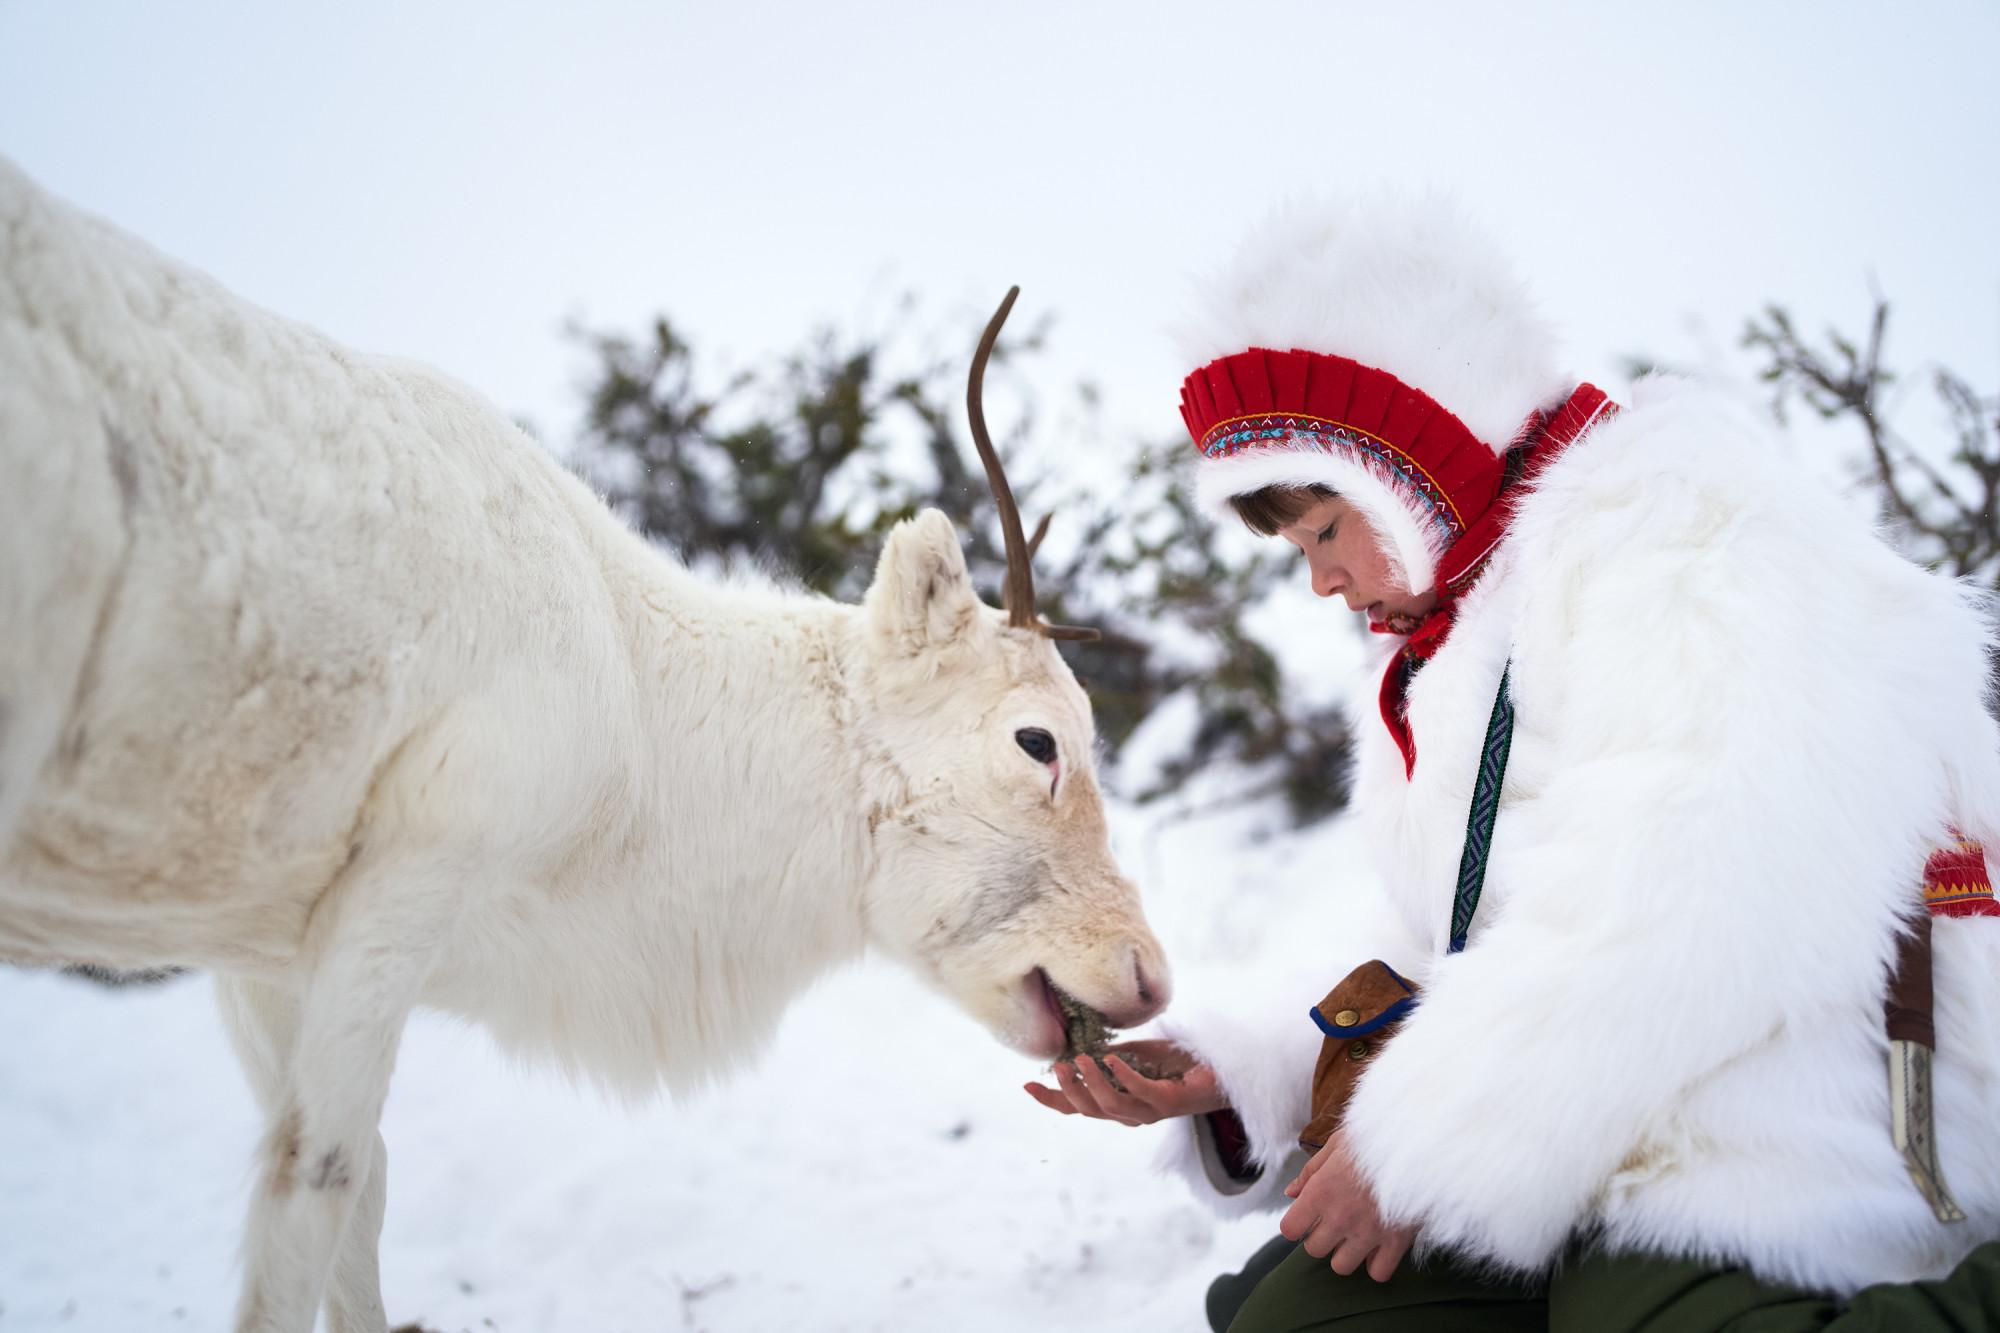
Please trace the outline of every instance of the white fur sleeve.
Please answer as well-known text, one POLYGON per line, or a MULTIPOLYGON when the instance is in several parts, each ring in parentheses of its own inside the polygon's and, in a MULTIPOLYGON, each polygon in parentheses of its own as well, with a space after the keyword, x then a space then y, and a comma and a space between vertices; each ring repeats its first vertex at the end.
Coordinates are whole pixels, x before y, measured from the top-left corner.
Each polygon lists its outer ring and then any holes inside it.
POLYGON ((1538 558, 1514 643, 1516 755, 1471 947, 1433 967, 1420 1007, 1362 1080, 1343 1128, 1389 1217, 1422 1223, 1426 1239, 1524 1270, 1545 1264, 1685 1088, 1738 1053, 1796 1023, 1875 1022, 1897 918, 1950 798, 1943 754, 1992 732, 1978 713, 1984 631, 1944 586, 1897 562, 1830 507, 1799 496, 1797 478, 1759 476, 1756 441, 1719 429, 1707 437, 1740 469, 1730 487, 1691 484, 1683 471, 1620 481, 1626 458, 1681 459, 1704 438, 1683 430, 1606 458, 1607 479, 1535 503, 1560 531, 1524 506, 1518 539, 1538 558), (1786 510, 1735 502, 1768 480, 1786 510))
POLYGON ((1251 1163, 1262 1172, 1252 1181, 1233 1181, 1225 1171, 1203 1117, 1184 1117, 1169 1124, 1159 1166, 1183 1176, 1195 1193, 1225 1215, 1236 1216, 1284 1204, 1281 1189, 1303 1162, 1295 1139, 1309 1117, 1311 1076, 1321 1040, 1306 1015, 1316 993, 1276 1011, 1249 1016, 1214 1011, 1163 1024, 1163 1035, 1194 1054, 1215 1070, 1220 1088, 1245 1127, 1251 1163))
POLYGON ((1231 1180, 1201 1117, 1169 1122, 1158 1165, 1186 1179, 1195 1195, 1230 1217, 1286 1205, 1281 1189, 1305 1162, 1296 1140, 1310 1116, 1311 1080, 1323 1037, 1310 1018, 1311 1007, 1354 966, 1376 956, 1406 967, 1416 948, 1400 919, 1336 833, 1330 841, 1325 874, 1304 879, 1283 920, 1267 921, 1267 940, 1248 957, 1214 965, 1180 979, 1183 999, 1160 1032, 1214 1069, 1221 1090, 1244 1125, 1251 1162, 1261 1173, 1252 1181, 1231 1180))

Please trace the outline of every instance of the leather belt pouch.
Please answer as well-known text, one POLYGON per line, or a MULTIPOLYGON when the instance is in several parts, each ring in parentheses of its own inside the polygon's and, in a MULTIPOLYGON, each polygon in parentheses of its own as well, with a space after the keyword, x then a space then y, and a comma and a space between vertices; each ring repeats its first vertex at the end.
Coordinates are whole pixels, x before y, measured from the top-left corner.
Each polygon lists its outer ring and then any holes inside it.
POLYGON ((1313 1077, 1312 1117, 1298 1140, 1307 1152, 1317 1152, 1338 1127, 1359 1079, 1374 1054, 1392 1037, 1417 1002, 1415 987, 1381 960, 1372 960, 1351 971, 1311 1012, 1315 1021, 1325 1035, 1313 1077))

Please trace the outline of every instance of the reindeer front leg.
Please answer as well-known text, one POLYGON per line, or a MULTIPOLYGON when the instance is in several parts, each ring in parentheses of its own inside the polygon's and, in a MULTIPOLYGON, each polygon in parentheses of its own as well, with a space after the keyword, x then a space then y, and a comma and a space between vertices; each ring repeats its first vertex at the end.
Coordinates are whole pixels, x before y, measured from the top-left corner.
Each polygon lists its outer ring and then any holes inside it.
POLYGON ((379 1292, 375 1253, 386 1188, 386 1160, 377 1128, 402 1031, 457 902, 451 876, 417 869, 407 859, 364 852, 330 889, 315 913, 302 961, 304 985, 296 1004, 295 1037, 266 1107, 269 1122, 246 1238, 246 1273, 236 1333, 310 1333, 331 1273, 330 1322, 339 1333, 380 1333, 387 1327, 379 1292))
MULTIPOLYGON (((244 979, 219 977, 216 992, 233 1046, 266 1120, 276 1121, 280 1100, 285 1097, 300 1025, 300 1007, 297 998, 279 987, 244 979)), ((388 1323, 380 1291, 377 1250, 386 1197, 386 1147, 377 1131, 367 1182, 341 1235, 326 1304, 330 1333, 385 1333, 388 1323)))
POLYGON ((374 1136, 372 1162, 367 1181, 342 1234, 326 1299, 328 1333, 387 1333, 388 1323, 379 1278, 379 1241, 386 1203, 386 1146, 379 1131, 374 1136))

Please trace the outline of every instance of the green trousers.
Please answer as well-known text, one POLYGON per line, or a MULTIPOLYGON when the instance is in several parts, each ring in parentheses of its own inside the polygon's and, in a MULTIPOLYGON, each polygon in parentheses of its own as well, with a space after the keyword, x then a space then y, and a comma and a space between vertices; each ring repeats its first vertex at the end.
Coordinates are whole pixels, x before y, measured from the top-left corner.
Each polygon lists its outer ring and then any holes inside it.
POLYGON ((1828 1297, 1756 1281, 1744 1269, 1711 1269, 1694 1262, 1580 1251, 1567 1256, 1552 1279, 1509 1285, 1436 1255, 1422 1266, 1407 1258, 1389 1282, 1377 1284, 1364 1274, 1341 1278, 1328 1264, 1281 1238, 1260 1249, 1243 1272, 1219 1278, 1209 1292, 1208 1317, 1216 1333, 1527 1333, 1934 1333, 2000 1330, 2000 1241, 1980 1246, 1943 1280, 1867 1287, 1844 1305, 1828 1297))

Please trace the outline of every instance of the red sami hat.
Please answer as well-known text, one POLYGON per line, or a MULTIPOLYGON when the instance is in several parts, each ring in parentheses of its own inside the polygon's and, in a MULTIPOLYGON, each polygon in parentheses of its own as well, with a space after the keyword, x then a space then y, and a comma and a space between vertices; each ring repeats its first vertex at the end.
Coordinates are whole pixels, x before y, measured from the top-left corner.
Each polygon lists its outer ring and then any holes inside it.
POLYGON ((1198 367, 1183 382, 1180 410, 1198 450, 1196 493, 1208 508, 1268 486, 1328 485, 1362 512, 1415 593, 1433 586, 1441 559, 1485 516, 1502 486, 1504 452, 1539 411, 1561 402, 1570 383, 1555 371, 1552 338, 1507 265, 1455 208, 1435 201, 1385 205, 1379 200, 1362 209, 1315 206, 1282 212, 1252 234, 1222 276, 1204 287, 1198 335, 1185 341, 1198 367))

